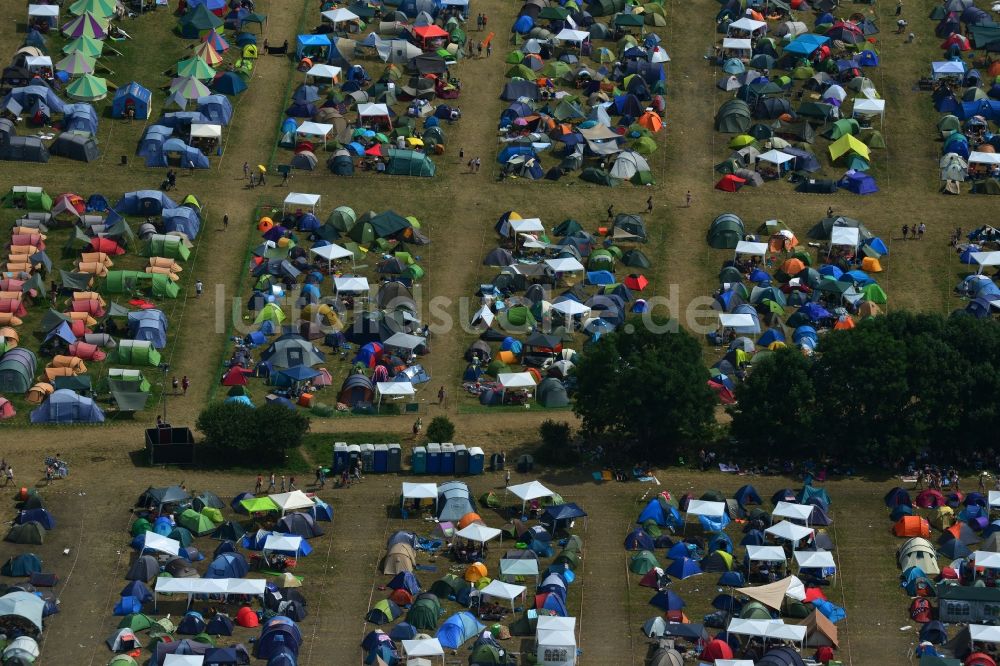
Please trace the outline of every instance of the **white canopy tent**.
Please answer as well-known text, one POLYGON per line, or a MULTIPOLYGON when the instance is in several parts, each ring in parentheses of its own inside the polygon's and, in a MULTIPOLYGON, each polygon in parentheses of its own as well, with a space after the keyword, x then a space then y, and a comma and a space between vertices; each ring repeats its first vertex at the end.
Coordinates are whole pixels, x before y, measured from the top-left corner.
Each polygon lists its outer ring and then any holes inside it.
POLYGON ((856 97, 852 109, 852 117, 863 116, 879 116, 880 121, 880 125, 884 123, 884 118, 886 103, 884 99, 873 99, 865 97, 856 97))
POLYGON ((576 662, 576 640, 575 636, 576 618, 572 617, 544 616, 539 616, 536 623, 537 664, 544 666, 573 666, 576 662))
POLYGON ((763 562, 787 562, 783 547, 778 546, 753 545, 746 546, 747 557, 750 561, 763 562))
POLYGON ((390 119, 390 114, 387 105, 383 103, 360 103, 358 106, 358 112, 360 120, 376 118, 381 118, 390 119))
POLYGON ((931 63, 932 73, 932 79, 936 80, 940 78, 951 77, 955 76, 960 77, 964 76, 966 69, 964 62, 960 61, 939 61, 931 63))
POLYGON ((289 492, 269 495, 269 497, 277 506, 280 510, 283 516, 286 512, 313 508, 316 503, 301 490, 294 490, 289 492))
POLYGON ((508 389, 528 389, 536 387, 535 378, 529 372, 520 372, 518 373, 499 373, 497 379, 501 389, 502 397, 508 389))
POLYGON ((762 154, 758 155, 756 159, 759 162, 766 162, 779 167, 795 159, 795 157, 782 151, 775 149, 771 149, 762 154))
POLYGON ((976 151, 972 151, 967 160, 968 164, 979 163, 977 164, 1000 165, 1000 153, 992 153, 976 151))
POLYGON ((564 28, 554 38, 559 41, 571 42, 582 46, 582 43, 590 39, 590 33, 587 31, 583 31, 564 28))
POLYGON ((296 141, 303 140, 312 142, 317 141, 321 141, 324 148, 326 147, 329 134, 334 130, 334 125, 309 121, 305 121, 295 131, 296 141))
POLYGON ((506 490, 522 500, 522 514, 528 501, 548 497, 552 497, 555 493, 536 480, 508 487, 506 490))
POLYGON ((570 273, 584 271, 585 268, 580 261, 573 257, 546 259, 544 263, 557 273, 570 273))
POLYGON ((337 294, 346 293, 367 295, 371 289, 367 278, 350 275, 346 275, 334 278, 334 289, 337 294))
POLYGON ((283 212, 301 209, 314 213, 318 207, 322 196, 318 194, 300 193, 293 192, 288 194, 284 200, 283 207, 283 212))
POLYGON ((272 533, 267 536, 261 552, 266 563, 268 553, 276 552, 283 553, 298 553, 303 540, 300 536, 285 535, 272 533))
POLYGON ((401 496, 404 501, 408 499, 413 500, 434 499, 435 511, 436 514, 438 499, 438 489, 436 483, 423 483, 403 482, 401 496))
POLYGON ((1000 553, 979 550, 974 552, 973 551, 971 558, 975 563, 976 567, 980 567, 990 569, 1000 569, 1000 553))
POLYGON ((828 551, 821 550, 819 551, 794 551, 793 555, 799 570, 804 568, 827 569, 833 569, 835 577, 837 567, 833 554, 828 551))
POLYGON ((833 246, 847 246, 856 248, 860 242, 860 230, 855 227, 842 227, 836 226, 831 229, 831 238, 830 243, 831 251, 833 246))
POLYGON ((203 666, 205 657, 202 655, 194 655, 166 654, 161 666, 203 666))
POLYGON ((730 53, 728 55, 735 55, 748 58, 752 56, 752 43, 751 39, 733 38, 723 38, 723 50, 730 53))
POLYGON ((808 525, 809 518, 811 517, 813 509, 813 505, 806 505, 795 503, 779 501, 771 515, 774 516, 803 521, 808 525))
POLYGON ((333 262, 350 257, 353 265, 354 253, 341 246, 333 243, 319 247, 311 248, 310 252, 315 255, 328 262, 328 269, 332 269, 333 262))
POLYGON ((553 304, 551 309, 568 317, 586 315, 590 313, 591 309, 587 306, 575 300, 568 298, 553 304))
POLYGON ((486 543, 491 540, 499 537, 502 543, 502 530, 486 526, 479 523, 472 523, 454 533, 454 536, 458 537, 479 543, 486 543))
POLYGON ((224 578, 218 579, 194 578, 173 578, 157 577, 154 589, 154 610, 158 594, 186 594, 188 598, 188 607, 196 594, 227 596, 233 594, 256 596, 264 596, 267 582, 263 579, 224 578))
POLYGON ((511 229, 515 233, 540 233, 544 232, 544 226, 539 218, 524 218, 526 219, 514 220, 510 220, 511 229))
POLYGON ((687 523, 690 516, 713 518, 717 519, 722 517, 726 512, 726 502, 721 502, 693 499, 689 501, 685 516, 684 530, 686 531, 687 523))
POLYGON ((179 541, 163 536, 150 530, 144 534, 143 546, 139 553, 140 557, 146 550, 160 552, 169 555, 178 556, 181 545, 179 541))
POLYGON ((739 255, 766 256, 768 249, 768 244, 748 241, 739 241, 735 249, 734 257, 739 255))
POLYGON ((978 273, 982 273, 983 268, 987 266, 995 266, 1000 265, 1000 251, 992 251, 988 252, 975 252, 970 255, 972 259, 979 267, 978 273))
POLYGON ((442 646, 437 638, 426 638, 428 639, 408 640, 401 641, 404 653, 407 659, 418 657, 440 657, 442 665, 445 663, 445 654, 442 646))
POLYGON ((503 577, 515 577, 534 576, 536 583, 538 582, 539 570, 537 559, 523 558, 525 559, 500 559, 500 575, 503 577))
POLYGON ((792 641, 802 645, 807 632, 807 626, 785 624, 783 620, 759 620, 734 618, 729 625, 727 631, 732 634, 767 639, 792 641))
POLYGON ((795 524, 787 520, 783 520, 765 529, 765 534, 781 539, 793 542, 797 542, 814 534, 814 530, 810 528, 795 524))
POLYGON ((391 347, 399 349, 403 349, 411 351, 426 343, 426 338, 402 332, 397 332, 382 342, 385 347, 391 347))
POLYGON ((727 30, 730 35, 735 30, 742 30, 752 33, 762 29, 766 32, 768 24, 765 22, 752 19, 745 16, 729 24, 727 30))
POLYGON ((415 396, 415 389, 412 383, 403 381, 399 381, 391 382, 379 382, 376 384, 377 400, 377 406, 380 406, 383 396, 388 396, 393 399, 411 397, 415 396))
POLYGON ((222 132, 222 126, 218 124, 204 123, 192 123, 190 127, 190 138, 204 139, 221 140, 222 132))
POLYGON ((514 602, 518 597, 522 597, 526 591, 527 587, 520 585, 513 585, 497 580, 493 580, 484 588, 480 592, 481 596, 487 596, 498 599, 502 599, 510 602, 511 610, 514 611, 514 602))
POLYGON ((360 18, 358 15, 346 8, 337 8, 332 10, 322 11, 321 16, 324 20, 335 24, 357 20, 360 18))
POLYGON ((319 63, 312 66, 306 73, 306 77, 313 79, 329 79, 331 85, 338 82, 342 72, 342 68, 321 63, 319 63))
POLYGON ((719 317, 720 325, 725 328, 732 328, 736 329, 745 328, 753 328, 756 324, 753 316, 749 314, 719 313, 719 317))
POLYGON ((28 4, 28 19, 37 19, 48 20, 50 28, 56 27, 60 13, 60 8, 58 4, 28 4))
POLYGON ((995 626, 975 624, 969 624, 969 631, 970 639, 973 643, 977 642, 986 643, 996 643, 1000 642, 1000 626, 995 626))
POLYGON ((476 325, 478 323, 482 323, 486 325, 486 327, 490 327, 495 319, 495 315, 490 308, 489 305, 484 304, 473 316, 471 320, 472 325, 476 325))

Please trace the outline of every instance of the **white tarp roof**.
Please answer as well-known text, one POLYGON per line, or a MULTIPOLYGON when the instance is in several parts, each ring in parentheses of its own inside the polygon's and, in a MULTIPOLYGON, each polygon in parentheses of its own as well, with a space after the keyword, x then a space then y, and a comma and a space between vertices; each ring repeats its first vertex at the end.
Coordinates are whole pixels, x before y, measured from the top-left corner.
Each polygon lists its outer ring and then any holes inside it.
POLYGON ((517 373, 499 373, 497 377, 498 381, 502 388, 506 389, 517 388, 530 388, 536 385, 534 378, 529 372, 519 372, 517 373))
POLYGON ((566 299, 553 304, 551 309, 569 316, 584 314, 590 311, 589 307, 572 299, 566 299))
POLYGON ((318 123, 310 121, 305 121, 297 128, 296 133, 298 135, 317 136, 325 138, 335 127, 331 124, 318 123))
POLYGON ((589 39, 591 34, 587 31, 582 31, 563 28, 555 37, 556 40, 580 43, 589 39))
POLYGON ((403 640, 402 645, 404 653, 407 657, 427 657, 444 656, 444 651, 442 646, 437 638, 429 638, 431 639, 409 640, 403 640))
POLYGON ((1000 164, 1000 153, 988 153, 976 151, 972 151, 967 161, 969 163, 996 164, 1000 164))
POLYGON ((366 277, 350 276, 344 276, 334 278, 335 291, 340 292, 368 292, 370 288, 368 281, 366 277))
POLYGON ((306 73, 307 76, 326 78, 335 79, 339 77, 342 71, 342 68, 335 66, 320 63, 312 66, 306 73))
POLYGON ((773 562, 784 562, 786 559, 783 548, 779 546, 747 545, 746 550, 748 559, 752 561, 773 562))
POLYGON ((514 220, 510 220, 510 225, 514 232, 519 233, 540 232, 544 232, 544 226, 539 218, 524 218, 526 219, 514 220))
POLYGON ((557 272, 576 272, 585 270, 585 268, 576 258, 570 257, 563 258, 547 259, 544 261, 551 269, 557 272))
POLYGON ((222 129, 221 125, 216 124, 196 123, 192 123, 190 127, 190 136, 193 138, 221 138, 222 133, 222 129))
POLYGON ((965 74, 965 64, 960 61, 939 61, 937 62, 932 62, 932 73, 935 75, 965 74))
POLYGON ((336 9, 325 11, 321 13, 322 18, 334 23, 355 20, 360 17, 346 8, 336 8, 336 9))
POLYGON ((313 500, 300 490, 294 490, 290 492, 269 495, 269 497, 282 511, 282 512, 308 508, 312 508, 314 504, 313 500))
POLYGON ((860 230, 855 227, 840 227, 834 226, 831 231, 831 245, 840 245, 856 247, 860 241, 860 230))
POLYGON ((436 499, 438 492, 436 483, 420 483, 404 482, 402 485, 402 496, 407 499, 436 499))
POLYGON ((488 305, 484 305, 472 316, 472 321, 474 322, 479 319, 489 327, 496 317, 488 305))
POLYGON ((828 551, 796 551, 793 553, 796 561, 799 567, 810 568, 836 568, 836 564, 832 554, 828 551))
POLYGON ((794 156, 788 154, 776 149, 771 149, 757 157, 757 161, 762 161, 778 165, 780 165, 795 159, 794 156))
POLYGON ((576 647, 575 632, 576 617, 538 616, 536 628, 536 641, 539 646, 566 647, 576 647))
POLYGON ((992 490, 988 492, 988 505, 992 508, 1000 508, 1000 491, 992 490))
POLYGON ((342 246, 331 243, 320 247, 313 247, 310 251, 321 258, 327 260, 328 262, 353 256, 353 253, 342 246))
POLYGON ((455 536, 472 541, 485 543, 502 535, 502 530, 493 528, 477 523, 473 523, 456 532, 455 536))
POLYGON ((202 666, 204 663, 205 655, 193 655, 167 654, 161 666, 202 666))
POLYGON ((59 17, 59 5, 44 5, 30 4, 28 7, 28 15, 31 17, 59 17))
POLYGON ((524 576, 529 575, 533 575, 537 576, 539 572, 538 561, 535 559, 500 559, 500 571, 501 575, 519 575, 524 576))
POLYGON ((725 502, 721 502, 691 499, 689 502, 687 510, 688 515, 712 517, 720 517, 725 514, 726 506, 725 502))
POLYGON ((758 620, 734 618, 727 629, 728 632, 739 635, 754 636, 771 639, 788 640, 799 642, 803 641, 807 632, 807 627, 799 625, 787 625, 781 620, 758 620))
POLYGON ((26 56, 25 61, 25 66, 29 68, 40 67, 52 67, 53 63, 51 57, 46 55, 39 56, 26 56))
POLYGON ((720 325, 724 327, 739 328, 745 328, 754 327, 756 324, 752 315, 746 314, 719 313, 720 325))
MULTIPOLYGON (((263 595, 266 587, 266 579, 251 579, 229 578, 216 579, 196 578, 176 578, 156 577, 155 592, 160 593, 203 594, 236 594, 263 595)), ((295 538, 301 541, 301 536, 295 538)))
POLYGON ((745 17, 741 17, 740 19, 729 24, 729 30, 736 29, 740 30, 753 31, 767 27, 768 23, 752 19, 745 17))
POLYGON ((739 241, 735 250, 736 254, 756 255, 763 256, 767 254, 768 250, 768 244, 748 241, 739 241))
POLYGON ((987 642, 992 643, 1000 642, 1000 627, 996 626, 992 626, 975 624, 969 624, 970 639, 973 641, 987 642))
POLYGON ((813 506, 781 501, 779 501, 771 515, 775 516, 806 521, 812 515, 813 506))
POLYGON ((854 99, 853 114, 859 114, 884 115, 886 102, 881 99, 859 98, 854 99))
POLYGON ((973 261, 981 266, 987 266, 1000 265, 1000 251, 993 251, 989 252, 975 252, 970 255, 973 261))
POLYGON ((150 550, 164 553, 169 555, 178 556, 180 548, 180 542, 161 535, 152 531, 147 531, 144 536, 144 541, 143 550, 150 550))
POLYGON ((384 396, 410 396, 415 395, 415 390, 412 383, 408 382, 378 382, 376 386, 379 393, 384 396))
POLYGON ((991 552, 979 550, 972 553, 972 557, 977 567, 982 567, 990 569, 1000 569, 1000 553, 991 552))
POLYGON ((723 41, 723 48, 733 50, 741 50, 752 51, 752 44, 750 39, 724 38, 723 41))
POLYGON ((358 105, 358 112, 360 117, 379 117, 388 116, 389 113, 387 105, 382 103, 362 103, 358 105))
POLYGON ((301 193, 293 192, 288 194, 284 200, 284 206, 309 206, 313 207, 318 205, 322 195, 317 194, 301 193))
POLYGON ((397 332, 382 342, 384 346, 411 350, 422 345, 426 342, 426 338, 419 336, 401 332, 397 332))
POLYGON ((765 534, 792 541, 798 541, 815 533, 813 529, 801 526, 786 520, 783 520, 774 525, 765 529, 765 534))
POLYGON ((266 537, 263 549, 267 551, 297 552, 301 546, 302 537, 289 535, 275 534, 271 534, 266 537))
POLYGON ((481 590, 481 594, 497 598, 508 600, 514 600, 526 591, 526 586, 508 584, 498 580, 493 580, 485 588, 481 590))
POLYGON ((540 482, 536 481, 532 481, 508 487, 508 490, 516 496, 524 501, 528 501, 545 497, 551 497, 554 493, 540 482))

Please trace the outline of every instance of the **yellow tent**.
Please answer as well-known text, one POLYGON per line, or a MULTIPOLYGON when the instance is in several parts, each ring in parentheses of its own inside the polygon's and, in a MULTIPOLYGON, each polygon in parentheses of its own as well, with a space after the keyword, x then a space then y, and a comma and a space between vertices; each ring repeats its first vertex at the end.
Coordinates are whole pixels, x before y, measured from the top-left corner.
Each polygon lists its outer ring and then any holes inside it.
POLYGON ((870 150, 868 146, 850 134, 846 134, 829 146, 830 157, 834 162, 846 154, 852 152, 870 161, 870 150))

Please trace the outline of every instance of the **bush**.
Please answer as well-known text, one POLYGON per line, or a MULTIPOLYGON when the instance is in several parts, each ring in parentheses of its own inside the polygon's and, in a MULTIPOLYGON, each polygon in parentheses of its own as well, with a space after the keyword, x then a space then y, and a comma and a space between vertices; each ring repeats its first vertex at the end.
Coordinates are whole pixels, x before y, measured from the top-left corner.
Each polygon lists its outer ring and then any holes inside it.
POLYGON ((303 412, 278 405, 266 405, 256 408, 234 403, 212 403, 203 410, 197 419, 196 426, 204 436, 202 450, 208 462, 226 466, 272 464, 283 465, 286 460, 286 452, 301 445, 303 436, 309 429, 309 419, 303 412))
POLYGON ((454 424, 445 416, 438 416, 433 419, 429 425, 426 432, 428 441, 440 443, 445 442, 451 442, 453 438, 455 430, 454 424))
POLYGON ((315 403, 311 409, 313 415, 322 418, 332 417, 336 412, 335 408, 329 405, 321 403, 315 403))
POLYGON ((558 422, 548 419, 539 426, 541 442, 535 454, 535 458, 542 464, 557 466, 569 466, 575 464, 579 461, 579 453, 572 445, 572 430, 568 422, 558 422))

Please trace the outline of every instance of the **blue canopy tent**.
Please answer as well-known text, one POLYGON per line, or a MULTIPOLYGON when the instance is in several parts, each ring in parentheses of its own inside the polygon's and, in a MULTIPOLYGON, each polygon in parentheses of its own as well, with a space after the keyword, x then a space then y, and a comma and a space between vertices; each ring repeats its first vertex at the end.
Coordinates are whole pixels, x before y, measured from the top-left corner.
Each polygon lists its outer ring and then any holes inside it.
POLYGON ((296 41, 296 57, 300 60, 305 57, 309 57, 319 61, 325 61, 333 44, 330 39, 326 34, 305 34, 303 35, 298 35, 296 41))
POLYGON ((133 109, 135 118, 141 120, 148 119, 151 115, 151 102, 152 94, 150 90, 133 81, 119 88, 114 95, 112 103, 112 118, 126 118, 126 112, 129 108, 133 109))

